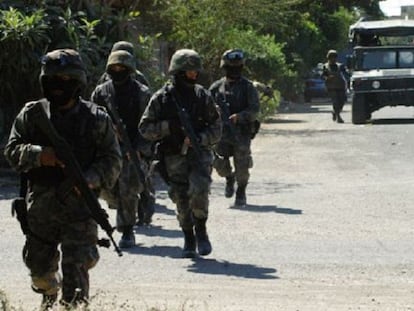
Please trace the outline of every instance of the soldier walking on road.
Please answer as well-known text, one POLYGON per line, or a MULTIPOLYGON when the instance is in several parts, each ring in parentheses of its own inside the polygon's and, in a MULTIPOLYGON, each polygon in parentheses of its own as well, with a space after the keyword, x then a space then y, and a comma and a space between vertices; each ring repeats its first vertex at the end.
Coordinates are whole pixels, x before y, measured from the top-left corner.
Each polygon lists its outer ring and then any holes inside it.
POLYGON ((99 258, 97 247, 97 225, 89 213, 85 201, 66 174, 65 165, 59 157, 48 136, 43 130, 33 109, 39 105, 48 113, 51 123, 72 149, 90 188, 97 192, 104 188, 111 188, 118 177, 121 166, 121 153, 110 118, 104 110, 80 98, 80 94, 86 85, 86 70, 78 53, 70 48, 49 52, 42 60, 40 81, 45 99, 27 103, 16 117, 5 150, 5 156, 13 168, 27 176, 28 186, 26 201, 28 206, 26 240, 23 252, 23 259, 30 272, 33 290, 43 295, 42 310, 50 310, 57 299, 60 287, 62 287, 61 304, 71 307, 87 303, 89 295, 89 269, 95 266, 99 258), (62 258, 61 265, 63 276, 62 280, 59 271, 60 255, 62 258), (61 256, 58 249, 60 244, 61 256))
POLYGON ((332 115, 333 121, 340 123, 345 123, 340 115, 346 100, 346 94, 347 84, 346 75, 347 75, 345 66, 342 64, 337 62, 337 58, 338 54, 335 50, 329 50, 327 54, 327 62, 323 66, 322 76, 325 80, 326 87, 331 98, 333 109, 332 115))
POLYGON ((220 65, 226 76, 214 82, 210 87, 211 95, 220 108, 223 121, 223 134, 220 142, 216 145, 215 150, 216 156, 213 165, 219 175, 226 178, 225 196, 229 198, 234 195, 235 187, 237 181, 237 186, 235 202, 235 206, 242 206, 246 205, 246 189, 249 179, 249 169, 253 167, 253 162, 251 154, 251 139, 257 129, 255 123, 259 109, 259 100, 258 93, 252 82, 243 76, 242 72, 245 61, 244 51, 237 49, 225 51, 222 57, 220 65), (233 157, 234 171, 233 170, 230 161, 230 157, 233 157))
POLYGON ((200 255, 207 255, 213 251, 207 233, 206 224, 208 216, 209 194, 211 179, 212 162, 213 158, 211 148, 218 140, 221 134, 221 121, 218 111, 207 90, 196 83, 202 67, 200 55, 193 50, 183 49, 176 51, 172 56, 168 73, 172 75, 172 82, 166 84, 154 94, 141 120, 139 128, 143 136, 150 140, 159 142, 158 151, 167 176, 169 180, 169 196, 176 205, 177 209, 177 217, 184 234, 185 241, 182 256, 190 258, 196 256, 196 246, 200 255))
POLYGON ((91 100, 95 103, 106 107, 110 115, 115 119, 117 114, 120 120, 113 120, 118 127, 118 134, 120 134, 120 130, 125 129, 126 137, 119 136, 121 148, 123 155, 123 168, 119 179, 115 187, 109 192, 102 193, 103 198, 107 201, 110 208, 117 209, 117 230, 123 233, 118 246, 125 248, 133 247, 135 244, 135 238, 133 227, 136 223, 139 203, 139 193, 141 193, 141 198, 146 200, 145 220, 150 223, 154 205, 150 185, 145 185, 145 179, 141 181, 141 177, 138 173, 142 169, 141 164, 141 160, 137 159, 137 164, 132 159, 134 155, 129 153, 140 152, 143 154, 151 153, 150 142, 145 140, 140 134, 138 130, 139 121, 149 101, 151 95, 148 87, 133 79, 131 75, 135 70, 135 61, 132 55, 125 51, 120 50, 111 53, 108 58, 106 71, 111 79, 96 87, 91 96, 91 100), (128 150, 129 145, 132 149, 128 150))

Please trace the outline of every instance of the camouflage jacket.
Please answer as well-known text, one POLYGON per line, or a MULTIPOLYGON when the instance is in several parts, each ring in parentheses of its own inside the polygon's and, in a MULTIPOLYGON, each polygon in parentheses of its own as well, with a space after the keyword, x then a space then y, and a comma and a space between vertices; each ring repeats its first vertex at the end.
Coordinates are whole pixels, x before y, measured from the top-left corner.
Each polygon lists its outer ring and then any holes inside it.
POLYGON ((192 126, 199 140, 200 146, 205 149, 209 149, 218 142, 221 136, 222 125, 219 113, 218 108, 214 103, 209 92, 200 85, 195 85, 194 89, 186 94, 181 94, 173 84, 167 83, 153 95, 142 117, 139 125, 139 129, 142 135, 147 139, 153 141, 161 141, 161 145, 167 149, 169 153, 179 153, 184 137, 184 133, 179 133, 171 131, 171 125, 179 123, 177 108, 171 96, 174 96, 179 106, 185 109, 189 117, 192 126), (180 94, 178 96, 171 94, 180 94))
POLYGON ((259 98, 257 90, 251 81, 243 77, 235 81, 230 81, 224 77, 212 83, 209 89, 213 98, 222 110, 226 108, 221 105, 226 105, 229 114, 237 114, 240 123, 250 123, 257 119, 257 115, 259 111, 259 98))
POLYGON ((40 156, 43 149, 51 146, 48 137, 40 130, 31 114, 31 107, 36 104, 42 104, 56 130, 68 143, 72 148, 73 152, 81 167, 88 182, 92 184, 97 188, 112 188, 118 177, 122 166, 120 148, 117 141, 111 120, 105 110, 90 102, 79 99, 75 106, 64 114, 57 112, 50 112, 50 106, 48 100, 44 99, 40 101, 27 103, 18 114, 14 121, 4 154, 11 166, 19 172, 27 173, 30 181, 48 186, 56 186, 65 179, 62 168, 41 166, 40 156))
POLYGON ((346 77, 347 75, 346 69, 344 65, 340 63, 336 63, 332 64, 328 62, 323 65, 322 77, 324 78, 327 89, 346 89, 347 83, 346 77))
POLYGON ((260 108, 259 105, 259 96, 257 90, 251 81, 243 77, 235 81, 230 81, 225 77, 224 77, 214 82, 210 87, 210 90, 213 98, 220 108, 223 121, 223 132, 222 141, 236 141, 245 136, 250 138, 252 130, 253 123, 256 119, 260 108), (237 114, 238 120, 236 124, 234 124, 229 120, 229 116, 233 114, 237 114))
POLYGON ((148 104, 151 94, 148 87, 132 79, 129 82, 119 88, 114 86, 114 85, 111 79, 96 87, 91 96, 91 101, 97 104, 105 107, 109 110, 116 109, 125 128, 132 146, 138 149, 145 148, 147 144, 138 131, 138 124, 148 104))

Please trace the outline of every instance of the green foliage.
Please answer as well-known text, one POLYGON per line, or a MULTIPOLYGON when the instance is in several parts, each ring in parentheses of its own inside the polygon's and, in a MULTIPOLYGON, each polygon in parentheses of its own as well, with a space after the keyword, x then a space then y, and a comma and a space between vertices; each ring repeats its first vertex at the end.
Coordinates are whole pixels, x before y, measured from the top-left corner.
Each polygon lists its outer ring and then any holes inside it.
POLYGON ((9 10, 0 11, 0 49, 2 52, 0 58, 0 79, 2 83, 0 90, 0 108, 3 112, 5 119, 3 126, 4 133, 10 127, 11 123, 10 115, 15 115, 23 102, 36 98, 39 94, 39 90, 37 79, 32 78, 39 75, 39 58, 45 51, 50 40, 47 33, 48 27, 44 20, 45 14, 43 10, 38 10, 29 14, 25 14, 11 7, 9 10))
POLYGON ((136 45, 140 46, 136 51, 136 55, 139 62, 137 66, 140 71, 142 71, 149 81, 151 89, 156 90, 158 89, 166 82, 167 78, 164 74, 160 72, 159 67, 159 60, 155 56, 157 41, 161 34, 156 34, 151 36, 138 35, 136 39, 136 45))
MULTIPOLYGON (((138 16, 140 12, 123 10, 113 10, 109 5, 100 5, 92 6, 88 1, 76 2, 69 2, 56 7, 56 1, 37 1, 37 4, 26 1, 20 1, 15 8, 4 2, 0 6, 0 35, 0 48, 2 52, 0 56, 0 78, 2 85, 0 92, 0 123, 2 136, 7 133, 16 114, 25 102, 41 97, 38 79, 40 68, 39 60, 46 52, 58 48, 72 48, 79 51, 88 69, 88 85, 84 95, 87 99, 96 85, 97 81, 105 69, 106 59, 114 41, 129 39, 129 23, 138 16), (83 3, 88 11, 77 10, 70 5, 79 7, 83 3)), ((147 57, 151 52, 153 42, 144 36, 139 39, 145 48, 141 50, 147 57)))

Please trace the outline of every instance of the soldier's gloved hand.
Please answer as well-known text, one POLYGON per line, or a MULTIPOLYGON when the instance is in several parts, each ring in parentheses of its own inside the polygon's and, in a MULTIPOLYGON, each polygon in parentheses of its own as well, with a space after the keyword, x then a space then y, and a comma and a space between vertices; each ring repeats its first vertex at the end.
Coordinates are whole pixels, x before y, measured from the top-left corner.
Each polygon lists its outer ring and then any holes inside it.
POLYGON ((58 166, 63 168, 65 164, 58 159, 54 150, 52 147, 43 147, 41 152, 40 155, 40 162, 42 166, 58 166))
POLYGON ((232 114, 231 116, 230 114, 229 120, 234 124, 238 123, 239 121, 239 115, 237 114, 232 114))
POLYGON ((184 134, 181 123, 179 119, 171 119, 173 120, 169 120, 168 124, 169 126, 170 135, 175 136, 184 136, 184 134))

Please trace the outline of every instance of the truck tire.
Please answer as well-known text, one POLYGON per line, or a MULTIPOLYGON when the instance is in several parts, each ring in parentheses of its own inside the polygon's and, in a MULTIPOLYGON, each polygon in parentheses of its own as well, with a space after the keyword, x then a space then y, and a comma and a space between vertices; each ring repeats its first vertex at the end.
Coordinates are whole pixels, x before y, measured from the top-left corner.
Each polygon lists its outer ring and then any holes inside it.
POLYGON ((361 94, 354 94, 352 102, 352 123, 355 124, 362 124, 366 123, 368 115, 367 114, 367 104, 365 98, 365 96, 361 94))

